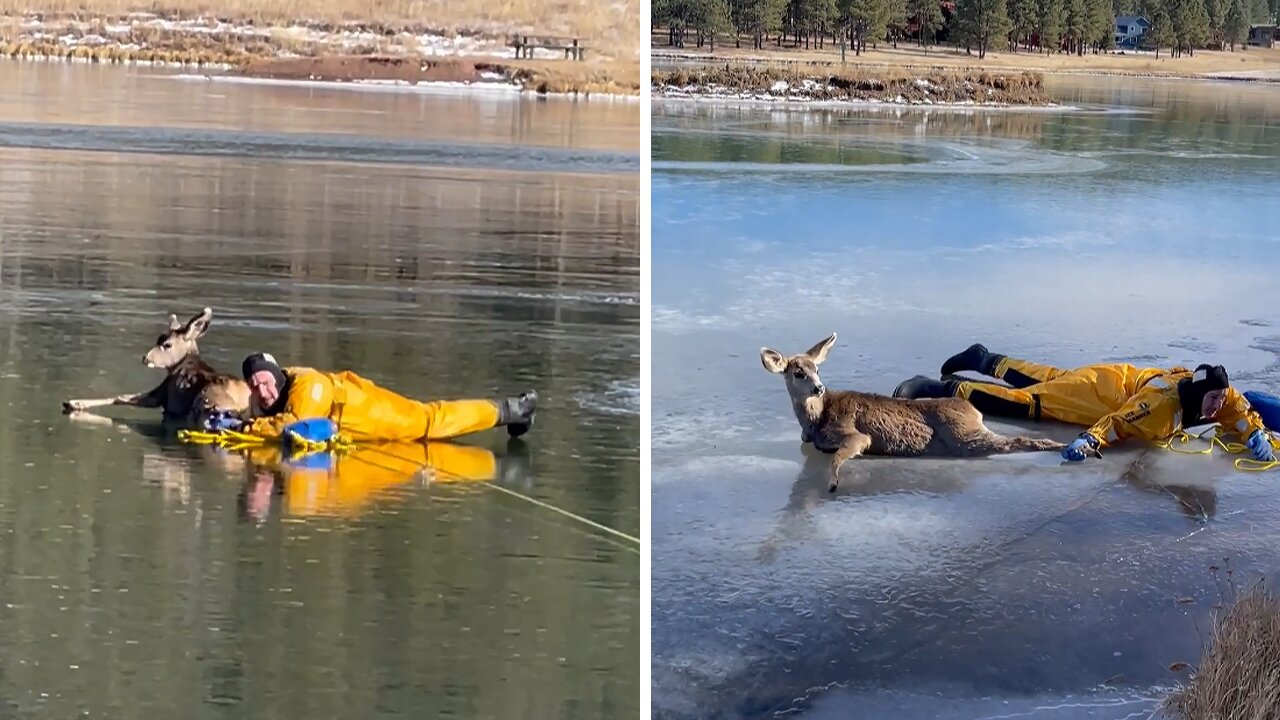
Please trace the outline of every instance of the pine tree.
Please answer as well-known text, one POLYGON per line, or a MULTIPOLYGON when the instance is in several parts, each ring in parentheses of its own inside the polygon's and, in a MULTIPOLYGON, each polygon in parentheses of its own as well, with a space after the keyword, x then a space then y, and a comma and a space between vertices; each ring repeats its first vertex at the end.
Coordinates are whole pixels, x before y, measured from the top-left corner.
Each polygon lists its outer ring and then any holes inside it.
POLYGON ((1037 30, 1040 40, 1041 46, 1046 53, 1057 51, 1061 45, 1063 20, 1065 12, 1063 5, 1063 0, 1037 0, 1037 30))
POLYGON ((1007 11, 1006 0, 958 0, 956 7, 957 32, 958 38, 977 49, 979 59, 984 59, 989 49, 1002 49, 1010 28, 1010 22, 1007 11))
POLYGON ((1180 52, 1185 49, 1189 55, 1194 55, 1195 48, 1202 46, 1208 36, 1209 30, 1209 17, 1206 9, 1203 0, 1177 0, 1174 21, 1180 52))
POLYGON ((900 31, 906 26, 908 14, 907 5, 907 0, 886 0, 882 8, 886 14, 886 24, 889 30, 891 42, 896 49, 900 31))
POLYGON ((732 30, 731 10, 727 0, 697 0, 691 24, 692 28, 698 31, 700 43, 703 38, 709 39, 711 52, 715 50, 715 37, 719 34, 732 30))
POLYGON ((1249 24, 1246 19, 1243 0, 1231 0, 1224 22, 1224 40, 1230 44, 1231 51, 1235 50, 1236 45, 1244 42, 1248 34, 1249 24))
POLYGON ((732 0, 731 11, 734 25, 738 32, 745 33, 752 37, 754 49, 762 49, 766 36, 772 33, 780 33, 782 29, 782 22, 786 10, 787 0, 732 0))
POLYGON ((942 26, 943 17, 941 5, 938 0, 907 0, 907 8, 908 16, 915 19, 919 27, 919 41, 922 46, 927 47, 931 45, 935 36, 936 30, 942 26))
POLYGON ((1169 47, 1171 54, 1175 39, 1173 24, 1163 5, 1157 5, 1151 16, 1152 26, 1146 35, 1154 47, 1156 56, 1159 57, 1159 51, 1161 47, 1169 47))
POLYGON ((885 8, 887 0, 841 0, 840 13, 843 27, 847 27, 856 55, 865 51, 868 37, 882 37, 885 31, 885 24, 888 14, 885 8))
POLYGON ((1064 5, 1063 22, 1063 33, 1068 41, 1068 52, 1074 52, 1082 55, 1086 35, 1087 23, 1085 0, 1066 0, 1064 5))
POLYGON ((803 37, 806 49, 810 46, 810 39, 820 39, 825 35, 828 26, 836 20, 837 8, 835 0, 794 0, 792 4, 793 17, 798 40, 803 37))
POLYGON ((1211 47, 1220 48, 1223 42, 1223 28, 1227 6, 1225 0, 1203 0, 1208 18, 1207 44, 1211 47))
POLYGON ((1112 48, 1114 44, 1114 38, 1115 18, 1112 7, 1111 0, 1086 0, 1086 35, 1088 43, 1095 51, 1112 48))
POLYGON ((1013 48, 1016 52, 1019 43, 1025 44, 1030 50, 1030 38, 1037 28, 1037 8, 1035 0, 1009 0, 1009 15, 1014 41, 1013 48))

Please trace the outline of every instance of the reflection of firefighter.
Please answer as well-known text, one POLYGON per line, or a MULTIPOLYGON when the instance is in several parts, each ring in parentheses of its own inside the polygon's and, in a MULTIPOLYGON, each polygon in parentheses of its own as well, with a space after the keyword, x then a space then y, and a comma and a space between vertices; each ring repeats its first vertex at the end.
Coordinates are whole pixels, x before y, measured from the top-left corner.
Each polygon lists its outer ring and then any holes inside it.
POLYGON ((267 515, 274 495, 282 492, 281 513, 294 516, 329 515, 349 516, 358 514, 387 491, 422 478, 427 482, 486 482, 518 469, 519 457, 506 456, 500 461, 489 449, 448 443, 429 443, 402 441, 365 445, 343 453, 319 453, 287 459, 278 446, 265 445, 247 451, 252 473, 241 497, 242 514, 260 519, 267 515))

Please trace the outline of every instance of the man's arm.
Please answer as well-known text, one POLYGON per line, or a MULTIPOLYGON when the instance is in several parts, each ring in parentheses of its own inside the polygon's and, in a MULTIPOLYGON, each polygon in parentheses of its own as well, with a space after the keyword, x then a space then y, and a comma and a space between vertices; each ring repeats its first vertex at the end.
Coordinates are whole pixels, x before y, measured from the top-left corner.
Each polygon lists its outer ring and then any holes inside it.
POLYGON ((1147 440, 1161 440, 1170 435, 1176 429, 1175 418, 1180 406, 1176 395, 1168 395, 1163 389, 1147 387, 1132 396, 1121 408, 1099 419, 1087 432, 1100 442, 1100 447, 1108 447, 1135 437, 1147 440))
POLYGON ((334 391, 333 384, 325 374, 314 370, 296 375, 292 380, 284 409, 277 414, 255 419, 244 428, 244 432, 271 439, 278 439, 282 434, 285 427, 300 420, 328 417, 332 406, 334 391))
POLYGON ((1266 430, 1265 425, 1260 415, 1252 409, 1246 398, 1232 387, 1227 389, 1225 401, 1215 420, 1223 430, 1237 432, 1244 438, 1248 438, 1257 430, 1266 430))

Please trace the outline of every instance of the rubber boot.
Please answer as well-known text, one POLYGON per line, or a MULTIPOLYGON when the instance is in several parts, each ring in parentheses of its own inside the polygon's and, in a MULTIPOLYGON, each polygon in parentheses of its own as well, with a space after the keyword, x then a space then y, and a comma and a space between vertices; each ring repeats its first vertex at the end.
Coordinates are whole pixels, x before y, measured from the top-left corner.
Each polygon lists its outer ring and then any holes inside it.
POLYGON ((999 354, 991 353, 983 344, 975 343, 965 350, 950 357, 941 366, 941 375, 950 375, 962 371, 970 371, 993 377, 997 365, 1003 356, 999 354))
POLYGON ((538 399, 536 391, 530 390, 514 398, 507 398, 497 401, 499 412, 498 426, 506 426, 509 435, 514 438, 523 435, 529 431, 534 422, 538 399))
POLYGON ((911 399, 928 398, 942 398, 955 396, 959 388, 959 381, 955 380, 945 381, 918 375, 899 384, 893 392, 892 396, 896 398, 907 398, 911 399))

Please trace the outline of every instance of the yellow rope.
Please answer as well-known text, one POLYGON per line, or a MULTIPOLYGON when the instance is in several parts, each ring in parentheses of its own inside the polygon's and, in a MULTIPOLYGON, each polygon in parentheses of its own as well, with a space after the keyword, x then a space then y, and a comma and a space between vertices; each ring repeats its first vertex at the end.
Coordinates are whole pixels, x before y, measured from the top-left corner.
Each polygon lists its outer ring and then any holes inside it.
MULTIPOLYGON (((178 431, 178 439, 185 443, 213 445, 226 449, 236 451, 264 445, 270 440, 264 437, 227 429, 215 432, 183 429, 178 431)), ((352 441, 341 436, 336 436, 326 441, 309 440, 292 431, 288 431, 293 457, 319 452, 332 452, 343 453, 352 450, 355 446, 352 441)))
MULTIPOLYGON (((1158 442, 1158 446, 1171 451, 1183 454, 1200 454, 1207 455, 1212 454, 1215 446, 1220 447, 1229 454, 1242 454, 1250 451, 1247 445, 1241 442, 1227 442, 1215 434, 1209 441, 1208 447, 1202 450, 1181 450, 1174 447, 1175 440, 1179 445, 1188 445, 1193 439, 1198 440, 1205 439, 1205 435, 1215 429, 1210 428, 1194 436, 1184 430, 1178 431, 1168 439, 1158 442)), ((1258 472, 1270 470, 1280 466, 1280 461, 1261 461, 1251 458, 1237 458, 1233 464, 1238 470, 1253 472, 1258 472)), ((1268 432, 1267 438, 1274 451, 1280 450, 1280 442, 1268 432)))

